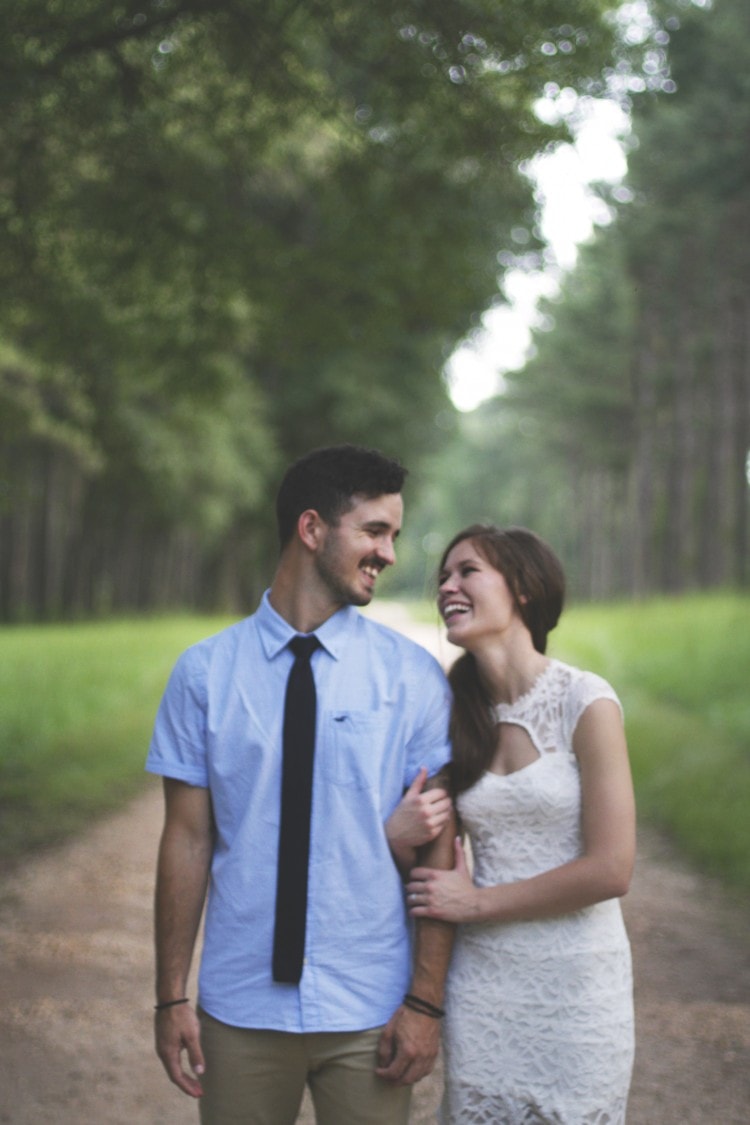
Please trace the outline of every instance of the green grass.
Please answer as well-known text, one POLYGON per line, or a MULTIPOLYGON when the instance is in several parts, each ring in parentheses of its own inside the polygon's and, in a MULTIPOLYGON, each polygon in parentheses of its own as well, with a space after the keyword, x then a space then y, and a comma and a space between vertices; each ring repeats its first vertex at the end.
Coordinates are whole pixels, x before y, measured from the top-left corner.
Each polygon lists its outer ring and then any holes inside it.
POLYGON ((158 702, 175 658, 182 649, 226 624, 226 620, 181 617, 84 624, 0 628, 0 860, 10 860, 33 848, 58 842, 103 812, 117 807, 145 783, 144 760, 158 702))
POLYGON ((748 891, 750 884, 750 598, 728 593, 657 599, 631 604, 577 607, 564 615, 551 647, 555 655, 601 673, 613 683, 624 704, 629 745, 640 815, 666 829, 685 854, 705 869, 748 891))
MULTIPOLYGON (((666 829, 691 860, 740 888, 750 889, 750 598, 730 593, 568 609, 551 639, 551 654, 601 673, 611 681, 623 700, 640 815, 666 829)), ((39 845, 54 843, 130 797, 144 782, 144 759, 158 701, 175 658, 188 644, 221 628, 228 619, 187 616, 66 626, 41 626, 0 629, 0 859, 11 859, 39 845)), ((418 619, 436 621, 434 607, 421 604, 415 608, 418 619)))

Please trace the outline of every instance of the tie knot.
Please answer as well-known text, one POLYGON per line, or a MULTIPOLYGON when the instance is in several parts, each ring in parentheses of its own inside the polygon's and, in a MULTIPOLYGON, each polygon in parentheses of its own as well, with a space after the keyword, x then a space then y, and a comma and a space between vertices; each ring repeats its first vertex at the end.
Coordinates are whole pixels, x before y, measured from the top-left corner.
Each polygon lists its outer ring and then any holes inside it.
POLYGON ((289 646, 296 658, 309 658, 315 650, 320 644, 319 639, 313 634, 308 635, 295 635, 289 642, 289 646))

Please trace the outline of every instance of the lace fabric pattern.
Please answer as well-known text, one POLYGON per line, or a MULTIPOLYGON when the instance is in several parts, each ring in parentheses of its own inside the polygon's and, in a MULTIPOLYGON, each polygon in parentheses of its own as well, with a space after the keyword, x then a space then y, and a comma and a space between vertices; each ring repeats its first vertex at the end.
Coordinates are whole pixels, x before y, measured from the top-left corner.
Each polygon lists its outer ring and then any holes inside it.
MULTIPOLYGON (((445 1125, 624 1125, 634 1046, 630 949, 618 900, 611 900, 565 915, 538 921, 460 926, 448 979, 444 1036, 446 1090, 439 1119, 445 1125)), ((496 720, 523 725, 541 756, 529 766, 505 776, 488 772, 458 798, 458 809, 470 839, 477 885, 490 885, 517 881, 556 867, 582 854, 580 773, 571 742, 576 723, 587 706, 597 698, 618 699, 603 679, 552 660, 529 692, 513 704, 497 707, 496 720)))

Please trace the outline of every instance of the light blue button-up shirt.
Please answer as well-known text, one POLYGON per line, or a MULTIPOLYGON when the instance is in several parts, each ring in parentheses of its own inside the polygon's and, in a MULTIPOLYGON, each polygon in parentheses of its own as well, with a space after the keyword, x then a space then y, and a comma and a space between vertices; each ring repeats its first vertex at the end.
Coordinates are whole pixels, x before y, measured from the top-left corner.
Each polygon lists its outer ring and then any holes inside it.
POLYGON ((315 631, 322 646, 311 657, 318 696, 305 961, 300 985, 274 983, 271 970, 280 810, 283 700, 293 657, 287 645, 295 631, 272 609, 266 593, 256 614, 186 650, 176 664, 160 706, 146 765, 149 771, 210 789, 217 833, 211 871, 199 985, 200 1005, 211 1015, 229 1025, 299 1032, 359 1030, 384 1024, 401 1001, 410 975, 409 937, 402 885, 385 837, 384 823, 423 764, 432 775, 448 761, 449 688, 437 661, 420 646, 346 606, 315 631))

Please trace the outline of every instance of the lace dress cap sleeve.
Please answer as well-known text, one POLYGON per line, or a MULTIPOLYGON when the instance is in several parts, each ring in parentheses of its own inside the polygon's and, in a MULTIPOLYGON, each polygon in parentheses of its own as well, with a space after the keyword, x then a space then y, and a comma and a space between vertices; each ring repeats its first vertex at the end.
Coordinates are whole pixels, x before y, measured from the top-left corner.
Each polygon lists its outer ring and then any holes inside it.
POLYGON ((607 699, 616 703, 622 716, 623 710, 622 705, 616 693, 610 684, 602 677, 592 672, 571 668, 571 679, 565 707, 565 722, 567 738, 571 741, 580 717, 589 705, 599 699, 607 699))

